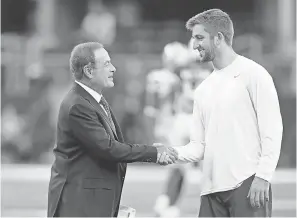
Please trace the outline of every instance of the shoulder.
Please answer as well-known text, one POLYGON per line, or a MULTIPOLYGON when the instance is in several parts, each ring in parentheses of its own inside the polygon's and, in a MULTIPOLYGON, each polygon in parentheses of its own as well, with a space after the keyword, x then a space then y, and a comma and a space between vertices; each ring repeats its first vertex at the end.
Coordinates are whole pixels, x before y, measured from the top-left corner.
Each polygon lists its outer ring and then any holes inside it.
POLYGON ((66 95, 61 104, 61 109, 64 110, 62 109, 69 111, 69 113, 74 110, 74 111, 78 109, 81 110, 86 110, 84 111, 92 110, 93 108, 90 102, 86 99, 80 95, 78 94, 72 89, 72 91, 71 89, 67 95, 66 95))
POLYGON ((268 71, 260 64, 250 59, 243 56, 241 56, 240 65, 243 70, 243 73, 247 74, 251 80, 261 80, 265 79, 268 80, 272 79, 272 78, 268 71))

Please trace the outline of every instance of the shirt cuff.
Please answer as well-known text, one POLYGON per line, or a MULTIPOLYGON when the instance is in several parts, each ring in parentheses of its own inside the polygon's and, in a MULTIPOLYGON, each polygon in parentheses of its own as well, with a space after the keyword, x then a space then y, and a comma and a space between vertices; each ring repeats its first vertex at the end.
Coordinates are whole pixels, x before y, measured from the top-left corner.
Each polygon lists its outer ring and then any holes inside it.
POLYGON ((269 182, 271 182, 273 175, 273 174, 262 172, 256 172, 255 176, 265 180, 269 182))

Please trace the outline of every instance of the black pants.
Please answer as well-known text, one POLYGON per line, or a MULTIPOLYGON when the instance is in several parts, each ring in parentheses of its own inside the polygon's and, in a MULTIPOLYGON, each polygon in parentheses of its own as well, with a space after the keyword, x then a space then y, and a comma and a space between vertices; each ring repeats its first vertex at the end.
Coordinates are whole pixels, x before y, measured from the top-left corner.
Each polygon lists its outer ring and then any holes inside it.
POLYGON ((250 201, 247 197, 251 185, 254 178, 254 175, 246 179, 238 188, 229 191, 219 192, 201 196, 201 202, 199 214, 199 217, 271 217, 272 205, 272 197, 271 186, 269 192, 269 201, 265 203, 264 208, 263 206, 259 208, 254 208, 250 205, 250 201))

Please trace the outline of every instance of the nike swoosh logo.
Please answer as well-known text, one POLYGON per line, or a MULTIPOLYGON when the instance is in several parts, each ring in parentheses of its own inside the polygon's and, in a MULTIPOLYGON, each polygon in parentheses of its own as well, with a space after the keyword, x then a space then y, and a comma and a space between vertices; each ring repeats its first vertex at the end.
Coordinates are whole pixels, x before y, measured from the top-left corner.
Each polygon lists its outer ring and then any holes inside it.
POLYGON ((240 74, 236 75, 234 75, 234 78, 237 78, 240 74))

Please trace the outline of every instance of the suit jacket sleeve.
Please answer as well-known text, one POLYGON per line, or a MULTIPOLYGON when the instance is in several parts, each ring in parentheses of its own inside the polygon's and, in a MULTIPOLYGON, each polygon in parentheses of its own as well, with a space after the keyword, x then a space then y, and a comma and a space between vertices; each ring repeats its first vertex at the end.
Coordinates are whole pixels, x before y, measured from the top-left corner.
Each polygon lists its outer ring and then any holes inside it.
POLYGON ((124 144, 126 143, 121 143, 110 137, 107 133, 101 122, 99 121, 98 116, 93 108, 83 104, 76 104, 71 107, 69 114, 69 119, 70 127, 74 135, 80 142, 83 147, 93 156, 111 161, 118 162, 156 162, 157 158, 157 149, 152 146, 143 145, 139 146, 124 144))

